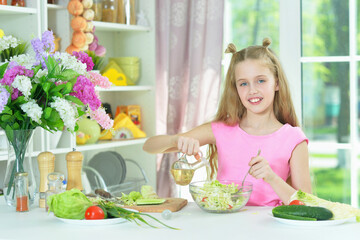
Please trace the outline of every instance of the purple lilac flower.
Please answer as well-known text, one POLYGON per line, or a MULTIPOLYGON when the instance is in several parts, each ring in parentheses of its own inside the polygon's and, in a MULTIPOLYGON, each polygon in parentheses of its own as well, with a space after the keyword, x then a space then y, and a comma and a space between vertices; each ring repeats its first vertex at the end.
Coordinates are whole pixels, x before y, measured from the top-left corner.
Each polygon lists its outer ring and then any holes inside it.
POLYGON ((97 109, 101 106, 101 102, 98 97, 95 91, 95 89, 93 83, 87 78, 86 77, 81 75, 77 79, 77 81, 74 86, 73 89, 74 92, 70 93, 70 95, 77 97, 79 100, 85 104, 88 104, 91 110, 95 111, 97 109))
POLYGON ((41 40, 43 44, 44 48, 45 51, 49 52, 53 52, 55 48, 54 40, 54 36, 52 31, 45 31, 42 35, 42 40, 41 40))
POLYGON ((91 71, 93 69, 94 65, 94 64, 91 57, 89 57, 87 53, 83 52, 84 51, 76 52, 75 51, 71 54, 74 56, 83 63, 86 64, 87 68, 87 71, 91 71))
POLYGON ((5 88, 1 87, 0 90, 0 114, 3 111, 8 101, 8 99, 10 95, 10 94, 5 88))
POLYGON ((39 38, 35 38, 31 40, 31 43, 34 51, 36 55, 36 60, 41 60, 42 58, 42 57, 44 50, 44 45, 42 41, 39 38))
POLYGON ((43 67, 46 68, 46 63, 45 65, 44 56, 46 60, 47 58, 47 53, 49 52, 53 52, 55 48, 53 32, 51 31, 45 31, 42 35, 42 39, 36 38, 32 40, 31 41, 32 46, 34 51, 36 55, 36 60, 40 61, 43 67))

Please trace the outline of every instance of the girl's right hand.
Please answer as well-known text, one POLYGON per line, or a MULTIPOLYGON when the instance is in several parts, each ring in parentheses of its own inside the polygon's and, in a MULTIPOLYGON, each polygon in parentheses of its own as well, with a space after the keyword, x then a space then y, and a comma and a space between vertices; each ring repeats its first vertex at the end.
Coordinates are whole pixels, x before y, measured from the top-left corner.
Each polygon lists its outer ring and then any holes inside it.
POLYGON ((178 136, 177 141, 177 147, 179 151, 188 155, 195 155, 195 157, 198 161, 200 159, 199 150, 199 145, 200 147, 199 140, 193 138, 181 136, 178 136))

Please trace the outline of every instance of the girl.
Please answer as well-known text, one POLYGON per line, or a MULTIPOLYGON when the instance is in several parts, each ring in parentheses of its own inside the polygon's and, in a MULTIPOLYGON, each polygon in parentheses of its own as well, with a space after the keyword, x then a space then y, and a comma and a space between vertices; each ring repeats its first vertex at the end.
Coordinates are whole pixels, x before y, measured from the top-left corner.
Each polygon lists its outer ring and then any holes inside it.
POLYGON ((311 184, 309 170, 308 149, 307 145, 308 140, 299 127, 288 87, 287 80, 281 65, 274 52, 268 47, 272 41, 266 38, 261 46, 251 46, 237 52, 234 45, 230 43, 225 52, 233 54, 226 78, 225 86, 217 113, 214 121, 197 127, 185 133, 174 135, 161 135, 149 138, 142 148, 149 153, 164 153, 178 151, 198 157, 199 147, 209 143, 209 155, 212 179, 217 173, 217 180, 233 180, 240 183, 249 169, 249 175, 246 180, 253 183, 253 191, 247 205, 276 206, 283 204, 287 204, 292 194, 299 189, 306 192, 311 192, 311 184))

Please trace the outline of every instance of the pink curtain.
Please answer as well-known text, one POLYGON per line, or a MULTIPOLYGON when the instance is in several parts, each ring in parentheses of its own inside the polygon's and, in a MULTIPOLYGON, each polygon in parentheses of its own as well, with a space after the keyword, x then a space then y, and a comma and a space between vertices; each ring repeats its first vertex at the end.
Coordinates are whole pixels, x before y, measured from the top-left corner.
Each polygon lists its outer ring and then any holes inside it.
MULTIPOLYGON (((215 113, 218 102, 220 85, 223 31, 223 23, 224 1, 220 0, 157 0, 156 39, 157 64, 156 99, 157 134, 175 134, 183 132, 212 119, 215 113)), ((159 155, 158 162, 157 189, 159 196, 164 197, 174 196, 175 184, 169 172, 171 165, 178 157, 175 153, 159 155)))

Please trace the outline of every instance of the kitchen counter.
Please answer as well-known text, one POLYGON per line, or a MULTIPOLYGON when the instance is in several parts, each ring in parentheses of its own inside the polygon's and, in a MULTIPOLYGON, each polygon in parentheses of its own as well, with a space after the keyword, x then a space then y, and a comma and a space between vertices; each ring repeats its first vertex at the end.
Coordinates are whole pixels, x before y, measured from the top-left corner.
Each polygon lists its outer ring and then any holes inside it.
MULTIPOLYGON (((6 205, 4 200, 1 196, 0 201, 0 239, 35 239, 37 240, 48 239, 54 240, 59 239, 63 240, 84 239, 89 240, 93 239, 100 240, 118 239, 125 240, 143 240, 154 239, 158 240, 167 239, 204 239, 209 240, 214 239, 219 240, 232 239, 264 239, 269 240, 273 239, 310 240, 315 239, 320 240, 359 239, 360 233, 360 224, 353 221, 334 226, 312 227, 308 227, 294 226, 280 223, 273 219, 270 215, 272 207, 246 207, 240 212, 228 214, 214 214, 205 212, 196 206, 196 204, 191 202, 180 211, 173 214, 172 218, 169 220, 164 220, 159 212, 150 214, 169 225, 174 227, 181 228, 181 230, 173 230, 162 227, 154 229, 143 225, 139 226, 134 223, 128 222, 111 225, 97 226, 72 225, 61 221, 52 215, 45 212, 45 210, 32 206, 29 212, 21 213, 15 212, 15 209, 6 205)), ((153 222, 156 226, 161 226, 153 222)))

